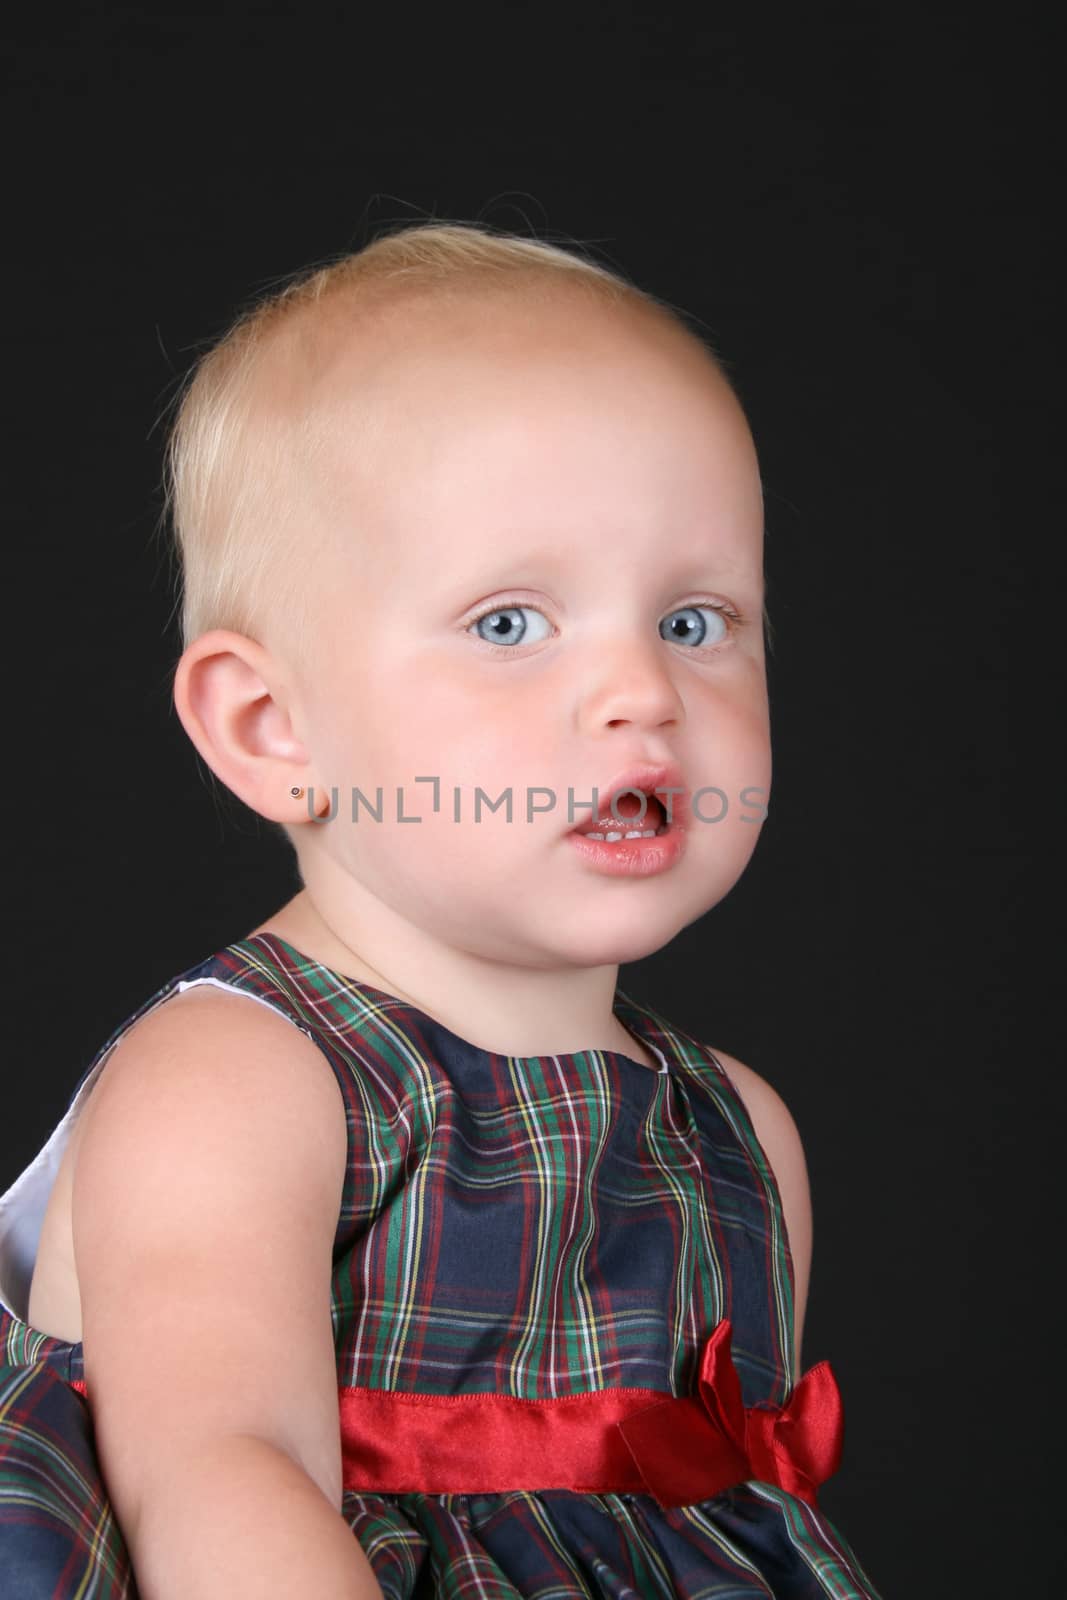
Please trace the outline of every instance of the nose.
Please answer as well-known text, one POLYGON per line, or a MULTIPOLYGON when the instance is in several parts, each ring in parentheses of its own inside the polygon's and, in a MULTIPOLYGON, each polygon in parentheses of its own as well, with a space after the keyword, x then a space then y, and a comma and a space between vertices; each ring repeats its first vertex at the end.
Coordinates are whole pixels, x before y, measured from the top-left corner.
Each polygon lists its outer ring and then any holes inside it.
POLYGON ((601 640, 582 666, 581 716, 584 732, 627 723, 649 728, 682 724, 685 719, 684 703, 673 674, 668 645, 661 639, 637 639, 631 633, 608 643, 601 640))

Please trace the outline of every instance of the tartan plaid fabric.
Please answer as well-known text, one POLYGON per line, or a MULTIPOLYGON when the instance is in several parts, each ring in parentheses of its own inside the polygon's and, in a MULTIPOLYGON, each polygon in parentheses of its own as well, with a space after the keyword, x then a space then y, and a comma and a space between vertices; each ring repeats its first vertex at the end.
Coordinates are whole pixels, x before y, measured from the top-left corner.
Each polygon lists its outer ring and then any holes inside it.
MULTIPOLYGON (((0 1365, 0 1592, 6 1600, 74 1600, 129 1600, 136 1594, 128 1552, 107 1497, 93 1447, 91 1419, 86 1401, 45 1362, 23 1366, 0 1365)), ((0 1335, 8 1333, 9 1314, 0 1309, 0 1335)))
MULTIPOLYGON (((349 1160, 333 1255, 332 1298, 338 1384, 437 1394, 492 1393, 539 1400, 617 1386, 690 1393, 701 1346, 718 1321, 729 1316, 744 1403, 784 1404, 790 1394, 793 1353, 793 1274, 777 1188, 741 1099, 710 1049, 619 992, 615 1012, 669 1067, 659 1075, 619 1052, 591 1051, 562 1057, 512 1058, 476 1048, 409 1004, 312 962, 275 934, 258 934, 234 943, 165 984, 113 1033, 82 1076, 79 1087, 132 1022, 186 984, 207 981, 245 992, 281 1011, 316 1043, 332 1065, 347 1105, 349 1160)), ((343 1514, 366 1550, 389 1600, 429 1594, 460 1597, 774 1596, 784 1600, 878 1600, 852 1551, 825 1514, 772 1485, 752 1480, 699 1505, 664 1510, 649 1496, 552 1490, 491 1495, 345 1495, 343 1514)), ((6 1600, 133 1600, 134 1577, 94 1459, 90 1409, 69 1382, 82 1378, 81 1346, 46 1336, 0 1307, 0 1589, 6 1600)))

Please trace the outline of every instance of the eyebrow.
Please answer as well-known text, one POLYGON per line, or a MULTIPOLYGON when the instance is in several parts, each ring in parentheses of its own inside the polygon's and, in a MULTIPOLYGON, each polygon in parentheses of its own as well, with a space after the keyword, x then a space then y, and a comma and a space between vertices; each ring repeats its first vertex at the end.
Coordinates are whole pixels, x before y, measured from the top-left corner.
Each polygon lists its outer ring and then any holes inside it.
MULTIPOLYGON (((468 570, 459 572, 451 565, 446 574, 448 596, 458 598, 473 588, 497 589, 542 587, 537 579, 547 577, 558 578, 565 574, 571 562, 571 555, 536 549, 522 552, 513 559, 501 558, 498 563, 491 559, 474 561, 468 570)), ((695 556, 679 551, 677 565, 672 574, 661 568, 663 580, 680 589, 702 587, 714 578, 717 582, 749 581, 750 572, 746 563, 721 557, 717 559, 695 556)), ((762 560, 755 576, 762 579, 762 560)))
POLYGON ((543 587, 544 578, 559 579, 563 574, 570 558, 542 549, 531 549, 512 556, 473 558, 468 567, 460 569, 451 564, 442 574, 444 598, 450 603, 465 601, 473 590, 483 590, 487 593, 499 590, 543 587))
POLYGON ((520 565, 528 569, 538 568, 549 571, 558 572, 569 560, 569 553, 561 553, 549 547, 532 547, 515 554, 513 558, 498 557, 495 551, 488 553, 483 561, 480 556, 473 562, 471 576, 476 577, 479 571, 488 573, 498 566, 501 559, 507 560, 509 565, 515 566, 520 565))

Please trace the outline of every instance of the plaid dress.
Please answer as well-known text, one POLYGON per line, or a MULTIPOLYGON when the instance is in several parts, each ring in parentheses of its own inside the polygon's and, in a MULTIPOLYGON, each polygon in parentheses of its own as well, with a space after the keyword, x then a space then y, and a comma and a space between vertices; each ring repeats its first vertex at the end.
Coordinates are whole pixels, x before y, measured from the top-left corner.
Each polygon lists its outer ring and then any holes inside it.
MULTIPOLYGON (((24 1319, 43 1206, 74 1116, 112 1048, 134 1021, 184 987, 207 981, 269 1004, 313 1039, 333 1068, 346 1104, 349 1156, 333 1253, 332 1302, 339 1398, 350 1400, 446 1407, 502 1406, 556 1420, 566 1409, 651 1390, 653 1400, 693 1395, 709 1333, 729 1318, 734 1368, 745 1408, 784 1407, 792 1393, 794 1276, 777 1187, 742 1101, 712 1051, 617 991, 615 1014, 662 1064, 659 1073, 616 1051, 517 1059, 475 1047, 405 1001, 326 969, 272 933, 255 933, 169 980, 115 1031, 88 1066, 51 1141, 0 1200, 0 1585, 4 1600, 136 1600, 135 1575, 94 1454, 91 1401, 85 1394, 81 1346, 37 1331, 24 1319)), ((388 1600, 434 1595, 497 1600, 624 1596, 878 1600, 848 1544, 814 1502, 755 1472, 698 1501, 677 1505, 629 1488, 538 1487, 539 1459, 523 1466, 525 1482, 483 1493, 473 1479, 389 1494, 359 1482, 359 1440, 349 1441, 342 1513, 365 1550, 388 1600)))

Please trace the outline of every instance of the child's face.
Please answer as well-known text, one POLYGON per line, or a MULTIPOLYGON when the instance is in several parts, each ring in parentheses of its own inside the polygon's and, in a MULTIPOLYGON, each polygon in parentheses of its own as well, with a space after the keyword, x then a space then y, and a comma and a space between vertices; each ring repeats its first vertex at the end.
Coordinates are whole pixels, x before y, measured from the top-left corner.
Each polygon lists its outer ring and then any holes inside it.
MULTIPOLYGON (((338 527, 328 562, 315 573, 317 620, 313 679, 300 687, 302 722, 315 780, 340 792, 337 818, 298 830, 302 849, 356 914, 376 902, 428 937, 491 959, 525 966, 596 965, 635 960, 657 949, 727 894, 755 847, 771 767, 762 627, 762 499, 754 448, 737 402, 696 345, 647 318, 565 302, 533 311, 456 310, 445 326, 407 324, 384 361, 338 362, 337 421, 322 483, 338 527), (727 800, 722 821, 690 821, 681 860, 657 873, 619 876, 596 868, 569 835, 590 811, 567 812, 568 787, 580 803, 598 786, 603 815, 614 779, 637 762, 676 762, 689 792, 713 785, 727 800), (383 793, 384 819, 351 821, 352 788, 383 793), (493 800, 510 787, 514 811, 473 813, 476 786, 493 800), (527 793, 551 790, 556 807, 527 821, 527 793), (659 626, 672 620, 679 633, 703 645, 664 639, 659 626), (497 611, 496 629, 475 620, 497 611), (712 608, 739 612, 739 625, 712 608)), ((708 819, 721 814, 724 800, 711 792, 699 802, 708 819)))

